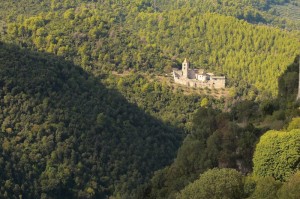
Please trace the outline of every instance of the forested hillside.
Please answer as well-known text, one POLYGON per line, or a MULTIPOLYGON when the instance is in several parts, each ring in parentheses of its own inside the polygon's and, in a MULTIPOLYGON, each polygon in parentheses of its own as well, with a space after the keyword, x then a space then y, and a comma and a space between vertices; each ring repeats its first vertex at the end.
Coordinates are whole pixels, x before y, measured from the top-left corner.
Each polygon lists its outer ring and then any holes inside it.
POLYGON ((277 131, 269 131, 265 133, 267 128, 258 128, 257 121, 263 122, 267 117, 272 117, 272 121, 278 122, 282 119, 299 115, 299 111, 290 108, 284 112, 282 111, 288 107, 282 107, 278 110, 270 114, 270 108, 276 104, 274 103, 259 105, 255 103, 245 101, 236 106, 231 113, 219 113, 208 108, 198 110, 193 119, 191 133, 186 137, 177 154, 175 161, 169 166, 156 172, 149 183, 142 188, 140 192, 139 198, 156 199, 172 198, 185 199, 193 198, 197 199, 208 198, 234 198, 238 199, 245 198, 274 198, 283 199, 287 198, 296 199, 300 196, 299 187, 300 183, 299 172, 300 147, 299 142, 300 136, 299 125, 300 119, 295 117, 285 130, 277 131), (215 169, 218 168, 233 168, 236 170, 230 169, 215 169), (254 163, 254 173, 251 172, 253 165, 254 163), (241 127, 242 121, 247 123, 241 127), (252 159, 254 150, 254 158, 252 159))
POLYGON ((48 0, 32 1, 25 0, 13 1, 9 0, 1 2, 0 9, 1 10, 0 19, 7 19, 12 20, 16 19, 18 15, 29 16, 40 13, 42 11, 55 11, 63 9, 64 10, 75 7, 83 3, 93 4, 94 6, 103 7, 107 7, 111 6, 115 9, 117 5, 132 10, 132 8, 137 9, 140 11, 155 12, 160 12, 179 9, 184 7, 189 8, 196 8, 198 12, 204 13, 209 12, 215 12, 229 16, 233 16, 239 19, 243 19, 253 23, 260 23, 271 24, 279 27, 299 30, 299 23, 298 18, 292 16, 297 16, 297 13, 289 13, 283 10, 287 6, 291 11, 296 10, 299 5, 299 0, 272 0, 268 1, 260 0, 213 0, 140 0, 133 0, 129 1, 121 0, 116 1, 110 0, 48 0))
POLYGON ((96 198, 127 199, 222 198, 287 198, 298 199, 300 191, 299 157, 299 102, 295 102, 299 75, 299 21, 296 15, 283 15, 281 8, 287 6, 297 11, 299 0, 130 0, 18 0, 0 0, 0 198, 96 198), (192 88, 186 94, 180 86, 173 84, 170 74, 173 68, 179 68, 184 58, 189 59, 192 68, 202 68, 227 77, 227 89, 219 90, 206 88, 199 92, 192 88), (222 96, 215 100, 213 93, 222 96), (160 81, 161 77, 170 82, 160 81))
POLYGON ((98 80, 91 76, 75 65, 49 55, 34 53, 1 43, 0 48, 1 107, 0 112, 1 134, 1 153, 0 164, 1 172, 0 179, 1 187, 0 192, 1 198, 19 198, 19 194, 24 198, 38 198, 42 197, 51 198, 65 198, 74 197, 78 198, 101 197, 115 193, 126 195, 149 177, 152 172, 169 163, 174 156, 180 141, 180 131, 168 126, 141 111, 134 105, 129 103, 115 90, 106 89, 98 80))
POLYGON ((195 68, 206 68, 218 73, 224 73, 228 78, 229 86, 236 86, 235 95, 247 95, 250 100, 258 96, 271 97, 276 97, 278 89, 277 79, 292 62, 298 52, 298 39, 297 34, 266 26, 256 26, 234 18, 212 13, 203 14, 190 7, 185 7, 175 10, 157 12, 149 11, 141 5, 136 5, 132 3, 110 5, 86 4, 65 11, 61 10, 47 12, 34 17, 24 18, 20 17, 15 22, 7 23, 2 35, 2 40, 19 44, 24 47, 56 54, 70 60, 74 60, 76 64, 81 65, 85 70, 98 74, 109 71, 119 71, 131 69, 138 71, 170 71, 170 67, 178 67, 184 57, 188 57, 195 68))

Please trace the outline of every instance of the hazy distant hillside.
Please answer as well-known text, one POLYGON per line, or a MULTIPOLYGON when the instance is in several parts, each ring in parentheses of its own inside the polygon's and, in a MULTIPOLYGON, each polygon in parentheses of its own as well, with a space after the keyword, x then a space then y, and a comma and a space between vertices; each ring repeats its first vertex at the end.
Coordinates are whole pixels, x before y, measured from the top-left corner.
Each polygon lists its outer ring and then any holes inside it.
POLYGON ((281 17, 284 17, 294 21, 298 22, 297 25, 299 25, 300 23, 300 0, 292 0, 294 1, 289 1, 289 3, 285 3, 280 5, 272 5, 270 11, 273 12, 281 17))
POLYGON ((83 3, 89 4, 99 8, 116 8, 117 6, 121 6, 125 9, 134 9, 145 12, 160 12, 174 10, 184 8, 188 8, 197 9, 198 13, 215 12, 229 16, 233 16, 240 19, 244 19, 252 23, 263 23, 270 24, 281 27, 285 27, 291 29, 299 29, 299 21, 293 19, 296 19, 290 16, 297 16, 297 13, 293 14, 287 10, 296 11, 299 5, 299 0, 270 0, 272 1, 255 0, 251 1, 247 0, 173 0, 134 0, 130 1, 122 0, 115 1, 111 0, 75 0, 71 1, 67 0, 40 0, 42 1, 24 0, 15 1, 9 0, 6 1, 2 0, 0 6, 0 20, 4 20, 4 21, 17 19, 19 15, 28 16, 34 15, 43 12, 62 10, 65 10, 70 8, 74 8, 83 3), (283 14, 288 12, 290 14, 283 14))

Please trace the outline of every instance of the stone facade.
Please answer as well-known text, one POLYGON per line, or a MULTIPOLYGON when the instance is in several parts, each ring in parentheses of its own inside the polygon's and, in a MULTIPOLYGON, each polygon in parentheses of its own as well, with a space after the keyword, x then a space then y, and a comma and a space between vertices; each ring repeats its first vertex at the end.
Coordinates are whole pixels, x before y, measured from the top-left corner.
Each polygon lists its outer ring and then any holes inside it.
POLYGON ((226 80, 225 76, 216 76, 212 73, 207 73, 202 69, 196 70, 198 69, 190 69, 189 67, 189 63, 186 58, 182 64, 182 70, 178 70, 174 69, 173 71, 173 75, 175 83, 181 84, 190 87, 202 88, 206 87, 220 89, 225 87, 226 80))

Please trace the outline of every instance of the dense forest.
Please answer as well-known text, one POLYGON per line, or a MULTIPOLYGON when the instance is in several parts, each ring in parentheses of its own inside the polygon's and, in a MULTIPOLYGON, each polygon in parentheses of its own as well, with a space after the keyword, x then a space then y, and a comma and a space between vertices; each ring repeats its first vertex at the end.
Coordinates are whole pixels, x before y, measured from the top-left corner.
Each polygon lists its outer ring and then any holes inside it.
POLYGON ((297 13, 284 14, 283 8, 300 9, 299 0, 131 0, 18 0, 0 0, 0 181, 0 198, 91 198, 132 199, 231 198, 235 199, 248 198, 293 199, 300 198, 300 119, 299 102, 295 101, 298 90, 300 22, 297 13), (200 94, 191 88, 187 93, 182 87, 174 85, 170 77, 171 68, 180 68, 183 58, 189 58, 192 68, 203 68, 227 77, 227 89, 219 90, 205 88, 200 94), (158 80, 163 76, 169 83, 158 80), (217 99, 214 94, 221 94, 217 99))
POLYGON ((1 171, 1 197, 17 198, 20 193, 24 198, 55 197, 100 197, 115 190, 121 193, 143 182, 151 172, 170 162, 180 141, 180 131, 169 126, 146 114, 134 105, 129 103, 115 90, 106 89, 97 79, 90 76, 78 67, 60 59, 45 55, 27 52, 16 47, 1 44, 1 112, 1 171), (160 162, 155 162, 159 158, 160 162))
POLYGON ((65 10, 69 8, 74 8, 83 3, 94 4, 94 6, 103 7, 111 7, 115 9, 119 6, 133 10, 152 12, 159 12, 179 9, 183 7, 197 8, 197 11, 202 13, 209 12, 216 12, 222 14, 222 15, 233 16, 239 19, 243 19, 253 23, 260 23, 271 24, 282 28, 299 29, 298 13, 291 13, 287 16, 282 14, 282 8, 279 6, 288 6, 294 10, 299 8, 300 4, 299 0, 251 0, 253 1, 245 0, 166 0, 132 0, 128 1, 122 0, 49 0, 41 0, 37 1, 31 0, 10 1, 2 1, 0 7, 1 10, 0 19, 7 19, 12 20, 16 19, 19 15, 28 16, 34 15, 43 12, 62 10, 65 10))
POLYGON ((194 67, 210 69, 216 73, 225 74, 228 78, 229 86, 236 86, 235 92, 237 96, 248 96, 248 99, 276 97, 278 88, 277 79, 285 70, 287 66, 293 62, 298 50, 298 32, 289 32, 267 26, 253 25, 235 18, 214 13, 200 13, 197 9, 186 6, 179 9, 159 12, 150 11, 142 6, 130 3, 126 6, 122 4, 113 4, 109 6, 94 4, 82 4, 78 7, 55 11, 44 12, 36 16, 28 17, 21 17, 5 25, 2 36, 3 41, 17 43, 23 47, 56 54, 74 62, 94 74, 98 74, 104 71, 118 71, 131 70, 142 71, 170 72, 171 67, 178 67, 184 57, 188 57, 194 67))

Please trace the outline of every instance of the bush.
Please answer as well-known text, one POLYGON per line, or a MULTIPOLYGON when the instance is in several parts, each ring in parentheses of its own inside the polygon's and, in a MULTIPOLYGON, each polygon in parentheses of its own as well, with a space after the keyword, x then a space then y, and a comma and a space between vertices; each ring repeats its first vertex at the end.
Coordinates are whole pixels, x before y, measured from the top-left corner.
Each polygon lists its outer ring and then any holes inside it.
POLYGON ((243 178, 242 174, 237 171, 233 169, 213 169, 205 172, 204 174, 200 175, 200 178, 194 182, 184 188, 177 196, 178 199, 191 199, 189 198, 198 199, 207 198, 212 199, 219 198, 238 199, 242 198, 243 194, 243 178))
POLYGON ((279 189, 278 194, 279 198, 290 199, 299 199, 300 197, 300 171, 299 171, 296 173, 288 179, 288 181, 279 189))
POLYGON ((257 144, 253 159, 254 167, 254 175, 261 176, 271 176, 278 180, 284 180, 300 168, 300 156, 299 152, 300 148, 300 130, 294 130, 287 132, 275 131, 271 130, 264 134, 260 139, 259 143, 257 144))

